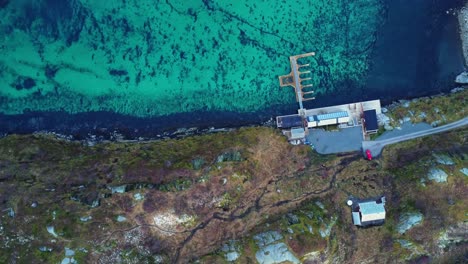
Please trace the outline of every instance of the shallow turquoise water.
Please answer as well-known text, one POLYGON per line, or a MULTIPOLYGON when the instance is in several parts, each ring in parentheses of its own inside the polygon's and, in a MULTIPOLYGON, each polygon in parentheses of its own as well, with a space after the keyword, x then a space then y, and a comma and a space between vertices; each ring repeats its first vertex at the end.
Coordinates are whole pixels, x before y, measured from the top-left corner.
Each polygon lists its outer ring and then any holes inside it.
POLYGON ((280 89, 277 76, 289 73, 289 56, 314 51, 318 54, 312 61, 313 79, 318 95, 342 89, 336 85, 345 79, 359 85, 368 68, 368 60, 378 27, 383 21, 381 17, 383 5, 380 0, 343 1, 339 0, 293 1, 156 1, 149 0, 127 1, 89 1, 83 0, 57 4, 61 1, 26 1, 26 4, 12 3, 1 12, 10 14, 10 19, 3 22, 2 52, 9 54, 0 60, 2 68, 0 95, 5 103, 0 106, 0 111, 7 114, 20 114, 27 108, 34 111, 61 110, 71 113, 94 111, 108 111, 137 116, 157 116, 201 110, 218 111, 253 112, 273 105, 294 103, 293 89, 280 89), (13 9, 24 11, 14 14, 13 9), (18 19, 28 21, 21 24, 18 19), (60 6, 51 9, 52 4, 60 6))
POLYGON ((155 126, 159 129, 209 125, 217 126, 238 125, 262 121, 279 114, 294 113, 297 106, 292 88, 279 88, 278 76, 289 73, 289 56, 314 51, 317 55, 310 59, 313 83, 317 99, 306 104, 306 108, 378 98, 389 101, 405 97, 433 94, 451 88, 453 78, 464 66, 457 29, 456 18, 445 11, 460 4, 464 1, 386 0, 234 1, 177 1, 129 0, 103 1, 81 0, 12 1, 0 10, 0 15, 4 18, 0 23, 0 70, 0 130, 10 132, 73 128, 120 127, 152 130, 155 126))

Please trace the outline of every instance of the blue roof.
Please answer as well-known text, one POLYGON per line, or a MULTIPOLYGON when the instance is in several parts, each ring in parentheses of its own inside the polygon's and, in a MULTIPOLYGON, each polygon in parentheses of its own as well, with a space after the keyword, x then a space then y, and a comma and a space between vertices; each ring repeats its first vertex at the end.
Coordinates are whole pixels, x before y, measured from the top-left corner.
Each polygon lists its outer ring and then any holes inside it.
POLYGON ((290 115, 288 116, 280 116, 279 115, 278 120, 280 122, 278 125, 283 128, 288 128, 302 125, 302 117, 298 115, 290 115))
POLYGON ((315 116, 318 121, 324 120, 333 119, 344 117, 348 117, 349 116, 347 111, 341 111, 343 112, 338 112, 323 114, 315 116))
POLYGON ((384 203, 377 203, 374 201, 369 202, 359 203, 360 210, 361 214, 373 214, 384 213, 385 211, 384 207, 384 203))

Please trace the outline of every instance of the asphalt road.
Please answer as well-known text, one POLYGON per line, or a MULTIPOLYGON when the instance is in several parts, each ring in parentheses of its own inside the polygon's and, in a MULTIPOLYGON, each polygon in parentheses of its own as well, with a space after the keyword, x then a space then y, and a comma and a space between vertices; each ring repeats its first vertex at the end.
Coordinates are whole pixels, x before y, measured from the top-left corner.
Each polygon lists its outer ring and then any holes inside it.
POLYGON ((373 157, 379 156, 381 153, 383 148, 387 145, 409 140, 416 138, 434 134, 443 132, 462 127, 468 125, 468 116, 462 119, 455 122, 451 123, 438 127, 432 128, 425 130, 404 135, 383 140, 369 141, 362 141, 362 149, 364 157, 365 155, 365 150, 369 149, 373 157))

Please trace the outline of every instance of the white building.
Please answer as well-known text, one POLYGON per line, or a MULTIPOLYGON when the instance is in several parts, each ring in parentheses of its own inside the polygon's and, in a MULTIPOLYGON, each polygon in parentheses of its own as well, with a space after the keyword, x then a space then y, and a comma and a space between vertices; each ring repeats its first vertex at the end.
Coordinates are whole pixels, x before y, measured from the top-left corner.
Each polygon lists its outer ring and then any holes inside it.
POLYGON ((331 125, 347 123, 350 121, 350 117, 347 111, 341 111, 339 112, 335 112, 323 114, 308 116, 307 117, 307 124, 309 128, 316 127, 324 126, 327 125, 331 125))
POLYGON ((354 225, 361 226, 380 225, 384 223, 386 215, 385 208, 384 209, 385 201, 385 196, 375 200, 370 200, 354 202, 352 204, 352 216, 354 225))

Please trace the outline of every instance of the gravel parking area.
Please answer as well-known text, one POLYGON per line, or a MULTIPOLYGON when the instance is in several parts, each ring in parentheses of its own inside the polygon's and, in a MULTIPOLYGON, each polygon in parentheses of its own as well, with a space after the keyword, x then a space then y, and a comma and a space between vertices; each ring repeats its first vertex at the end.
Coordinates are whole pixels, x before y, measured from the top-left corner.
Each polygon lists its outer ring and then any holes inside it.
POLYGON ((355 127, 342 129, 339 131, 334 132, 330 132, 320 129, 309 130, 309 134, 307 137, 308 141, 312 144, 317 152, 321 154, 329 154, 354 151, 359 151, 361 148, 363 138, 362 135, 362 129, 359 125, 355 127))

